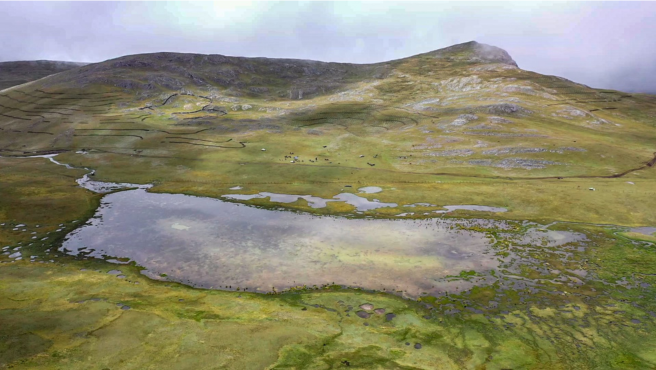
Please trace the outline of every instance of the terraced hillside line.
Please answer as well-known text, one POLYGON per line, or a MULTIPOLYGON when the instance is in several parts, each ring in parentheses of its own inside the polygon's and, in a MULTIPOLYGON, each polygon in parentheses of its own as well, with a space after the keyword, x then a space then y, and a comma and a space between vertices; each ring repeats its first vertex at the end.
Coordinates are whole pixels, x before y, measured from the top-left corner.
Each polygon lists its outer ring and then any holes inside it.
POLYGON ((242 146, 238 147, 220 146, 216 145, 212 145, 196 143, 184 142, 170 141, 167 143, 174 144, 185 144, 199 146, 210 147, 214 147, 230 149, 241 149, 246 147, 245 143, 241 142, 238 143, 242 146))
POLYGON ((56 114, 64 116, 72 116, 75 114, 73 113, 67 113, 57 112, 45 111, 42 113, 47 114, 56 114))
MULTIPOLYGON (((53 100, 80 100, 82 99, 76 98, 59 97, 47 96, 38 96, 30 94, 27 93, 19 90, 12 90, 12 92, 15 92, 20 93, 26 96, 34 98, 40 100, 46 99, 53 100)), ((39 90, 34 90, 37 91, 39 90)))
MULTIPOLYGON (((23 110, 19 108, 16 108, 5 106, 1 104, 0 103, 0 107, 5 108, 10 110, 14 110, 19 111, 24 113, 28 113, 27 116, 29 116, 29 113, 35 114, 39 112, 35 112, 23 110)), ((36 116, 40 117, 44 119, 45 119, 45 117, 37 114, 36 116)))
MULTIPOLYGON (((171 132, 163 130, 153 129, 144 129, 122 128, 90 128, 88 129, 74 129, 77 131, 133 131, 154 132, 158 132, 165 133, 171 135, 191 135, 210 130, 212 129, 204 129, 192 132, 171 132)), ((227 141, 231 141, 231 139, 227 141)))
POLYGON ((25 101, 17 99, 6 94, 0 94, 0 97, 6 98, 17 102, 22 103, 33 104, 34 102, 29 101, 25 101))
POLYGON ((48 92, 38 89, 36 89, 34 90, 45 94, 56 95, 64 95, 65 93, 52 92, 48 92))
POLYGON ((18 90, 10 90, 10 92, 14 92, 19 93, 21 94, 29 97, 39 98, 41 97, 35 96, 34 96, 25 92, 18 90))
POLYGON ((171 99, 174 97, 180 95, 176 93, 177 94, 174 94, 165 99, 163 103, 160 105, 162 106, 166 105, 169 101, 171 99))
POLYGON ((103 129, 97 128, 99 129, 93 128, 95 129, 74 129, 77 131, 142 131, 147 132, 156 131, 158 130, 140 129, 103 129))
POLYGON ((21 120, 30 121, 30 119, 18 117, 14 116, 1 113, 0 114, 0 115, 8 118, 16 119, 21 120))
POLYGON ((164 137, 167 139, 184 139, 188 140, 201 141, 213 143, 222 143, 229 142, 233 139, 231 139, 224 141, 217 141, 202 139, 195 138, 181 137, 171 136, 173 137, 164 137))
POLYGON ((125 135, 117 134, 75 134, 72 136, 77 137, 135 137, 140 139, 143 140, 143 137, 138 135, 134 135, 124 134, 125 135))
MULTIPOLYGON (((210 104, 208 104, 204 106, 199 110, 192 112, 174 112, 171 114, 189 114, 202 112, 208 106, 214 101, 210 98, 205 96, 190 94, 181 94, 175 93, 166 98, 162 104, 158 105, 146 106, 139 108, 139 110, 143 110, 148 109, 153 110, 154 107, 160 107, 166 105, 170 100, 171 99, 176 96, 190 96, 202 98, 208 100, 210 104)), ((227 111, 226 113, 223 114, 227 114, 227 111)))
MULTIPOLYGON (((196 113, 203 112, 206 107, 210 105, 206 105, 199 110, 188 112, 172 112, 172 114, 192 114, 196 113)), ((223 114, 228 114, 226 113, 225 113, 223 114)))
POLYGON ((115 103, 106 103, 108 104, 92 105, 81 105, 79 106, 88 107, 99 107, 110 106, 114 104, 115 103))
POLYGON ((191 135, 206 131, 213 130, 213 128, 205 128, 207 129, 203 129, 193 132, 188 132, 190 133, 184 132, 171 132, 163 130, 157 130, 157 131, 172 135, 191 135))
POLYGON ((31 108, 33 110, 67 110, 80 112, 83 111, 79 109, 60 107, 47 107, 49 106, 46 104, 39 104, 41 105, 31 108), (42 106, 44 106, 48 108, 42 108, 42 106))
POLYGON ((180 94, 176 93, 172 95, 168 97, 167 97, 161 105, 151 106, 147 106, 140 108, 139 109, 139 110, 148 109, 153 109, 153 107, 163 106, 172 98, 179 95, 180 94))
POLYGON ((311 127, 321 125, 336 125, 341 127, 345 129, 348 129, 348 126, 340 123, 330 122, 319 122, 315 123, 309 124, 304 125, 296 126, 300 128, 304 128, 311 127))
POLYGON ((590 110, 588 111, 591 112, 602 110, 615 110, 619 108, 613 107, 607 107, 605 108, 598 108, 590 110))
MULTIPOLYGON (((119 100, 113 97, 107 97, 109 98, 95 99, 96 98, 84 99, 86 100, 97 103, 98 102, 114 101, 119 100)), ((69 98, 72 99, 79 99, 77 98, 69 98)))
POLYGON ((32 131, 14 130, 7 130, 1 127, 0 126, 0 131, 4 131, 16 133, 22 133, 39 134, 43 134, 54 135, 53 133, 41 131, 32 131))

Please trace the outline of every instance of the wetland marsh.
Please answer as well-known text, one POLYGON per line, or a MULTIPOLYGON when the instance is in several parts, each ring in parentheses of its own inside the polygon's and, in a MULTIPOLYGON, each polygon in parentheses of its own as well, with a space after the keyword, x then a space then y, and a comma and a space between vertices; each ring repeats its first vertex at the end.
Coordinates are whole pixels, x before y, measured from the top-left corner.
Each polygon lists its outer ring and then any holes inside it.
POLYGON ((654 96, 601 90, 519 69, 509 56, 481 59, 479 43, 466 43, 439 51, 375 65, 355 65, 174 54, 132 56, 95 64, 1 92, 0 100, 0 369, 157 369, 164 368, 291 369, 653 369, 656 365, 656 184, 653 119, 656 103, 654 96), (189 86, 184 69, 215 83, 189 86), (146 89, 141 78, 155 70, 163 74, 146 89), (238 84, 214 76, 240 75, 238 84))

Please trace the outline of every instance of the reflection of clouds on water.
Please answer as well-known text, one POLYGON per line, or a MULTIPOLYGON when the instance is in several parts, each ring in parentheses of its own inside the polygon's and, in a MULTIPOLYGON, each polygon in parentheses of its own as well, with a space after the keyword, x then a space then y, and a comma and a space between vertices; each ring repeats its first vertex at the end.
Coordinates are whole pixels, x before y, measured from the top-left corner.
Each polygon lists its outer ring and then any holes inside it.
POLYGON ((484 233, 451 229, 455 221, 441 220, 400 220, 350 219, 261 209, 214 199, 172 194, 152 194, 140 189, 112 194, 105 197, 95 220, 70 234, 62 247, 76 253, 85 247, 96 250, 93 255, 105 254, 117 257, 128 257, 155 273, 165 273, 172 279, 199 286, 219 288, 230 286, 262 291, 279 290, 298 285, 318 285, 331 283, 375 289, 404 290, 411 295, 438 290, 436 279, 465 270, 487 271, 498 267, 498 260, 491 254, 485 254, 490 244, 484 233))

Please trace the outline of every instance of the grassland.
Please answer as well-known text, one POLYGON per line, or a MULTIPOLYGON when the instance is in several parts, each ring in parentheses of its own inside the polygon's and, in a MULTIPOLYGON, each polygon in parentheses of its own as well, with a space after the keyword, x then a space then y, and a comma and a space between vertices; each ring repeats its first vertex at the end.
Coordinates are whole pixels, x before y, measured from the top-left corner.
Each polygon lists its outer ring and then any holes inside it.
MULTIPOLYGON (((67 170, 40 159, 2 159, 3 164, 21 164, 3 167, 2 189, 22 188, 23 205, 2 216, 4 242, 21 246, 25 260, 0 264, 2 300, 0 318, 3 329, 0 351, 1 365, 16 368, 88 368, 90 363, 101 368, 143 369, 148 368, 339 368, 344 367, 363 368, 545 368, 649 368, 654 365, 652 332, 654 325, 654 244, 615 238, 612 229, 560 224, 554 228, 586 233, 591 240, 587 244, 572 243, 567 249, 517 244, 494 229, 486 230, 498 240, 493 250, 499 255, 517 254, 501 271, 517 278, 475 284, 474 288, 440 297, 423 296, 415 302, 389 294, 327 287, 269 295, 196 289, 170 282, 151 280, 140 274, 139 266, 111 264, 102 260, 67 256, 55 251, 59 239, 91 215, 99 196, 76 187, 67 170), (67 204, 75 208, 53 213, 51 203, 43 201, 47 189, 66 188, 67 204), (356 314, 366 302, 386 311, 364 319, 356 314), (31 179, 38 178, 46 167, 53 171, 46 182, 36 185, 31 179), (31 244, 31 229, 52 239, 31 244), (21 221, 29 232, 10 231, 21 221), (106 272, 120 268, 121 278, 106 272), (536 285, 520 285, 521 279, 534 281, 536 285), (587 271, 585 277, 567 271, 587 271)), ((476 282, 479 276, 463 273, 453 279, 476 282)))
MULTIPOLYGON (((305 98, 279 96, 301 82, 269 78, 261 81, 270 85, 252 87, 253 73, 238 74, 245 82, 228 84, 227 90, 213 85, 178 90, 157 89, 143 92, 90 82, 82 88, 70 89, 73 77, 83 80, 102 74, 88 65, 89 72, 63 73, 2 94, 2 155, 21 155, 25 153, 64 152, 62 159, 74 165, 96 168, 99 180, 156 183, 152 191, 185 193, 218 197, 233 185, 243 185, 248 191, 281 193, 299 191, 330 198, 349 183, 405 189, 381 195, 396 203, 425 202, 438 206, 467 203, 507 207, 509 218, 556 220, 633 225, 654 224, 653 170, 656 101, 652 96, 593 89, 561 79, 520 70, 506 64, 465 63, 424 55, 370 67, 344 66, 346 76, 337 84, 331 75, 320 74, 307 89, 328 91, 305 98), (615 212, 630 203, 630 214, 615 212), (367 75, 373 71, 385 71, 383 76, 367 75), (87 155, 73 154, 83 149, 87 155)), ((148 75, 148 68, 126 67, 117 61, 118 74, 136 84, 148 75)), ((449 58, 456 60, 464 53, 460 51, 449 58)))
POLYGON ((508 212, 492 214, 459 210, 441 217, 485 217, 509 220, 517 226, 511 234, 477 226, 495 240, 494 251, 504 262, 501 271, 482 276, 465 271, 451 278, 473 286, 459 293, 411 300, 385 293, 327 287, 269 295, 196 289, 166 281, 151 280, 140 274, 140 267, 65 255, 56 251, 65 235, 93 215, 101 197, 77 186, 74 180, 86 172, 57 166, 46 159, 0 158, 0 246, 24 256, 16 262, 5 254, 0 259, 0 367, 85 369, 226 368, 498 369, 572 369, 653 368, 656 364, 653 335, 656 317, 654 242, 647 235, 638 238, 621 226, 656 226, 656 170, 653 166, 656 138, 656 97, 594 89, 558 78, 520 70, 509 64, 471 59, 477 53, 470 46, 374 65, 313 65, 291 61, 226 59, 218 67, 199 56, 166 60, 157 55, 127 57, 66 72, 0 93, 0 154, 4 158, 57 152, 59 162, 95 169, 98 180, 156 185, 148 191, 216 197, 231 193, 252 194, 263 192, 310 195, 327 198, 365 186, 381 186, 382 193, 358 195, 400 205, 357 214, 352 206, 337 202, 313 210, 305 200, 283 204, 257 198, 244 203, 324 214, 392 218, 412 210, 411 218, 433 217, 445 205, 473 204, 508 208, 508 212), (588 241, 570 243, 565 250, 519 242, 527 220, 586 234, 588 241), (366 302, 396 315, 392 319, 358 307, 366 302), (120 268, 123 279, 106 272, 120 268), (370 319, 359 318, 357 311, 368 311, 370 319), (430 203, 412 209, 403 206, 430 203))

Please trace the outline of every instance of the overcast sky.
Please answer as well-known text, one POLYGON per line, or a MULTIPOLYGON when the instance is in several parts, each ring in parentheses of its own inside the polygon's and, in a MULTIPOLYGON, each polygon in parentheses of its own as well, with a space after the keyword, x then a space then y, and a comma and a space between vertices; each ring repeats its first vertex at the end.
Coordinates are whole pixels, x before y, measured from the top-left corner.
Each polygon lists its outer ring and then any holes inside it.
POLYGON ((472 40, 497 46, 507 50, 523 69, 560 76, 595 87, 656 93, 656 3, 590 3, 514 3, 502 2, 462 3, 436 2, 239 2, 214 3, 104 2, 0 2, 0 61, 48 59, 87 62, 97 62, 129 54, 168 51, 241 56, 283 57, 341 62, 368 63, 401 58, 472 40))

